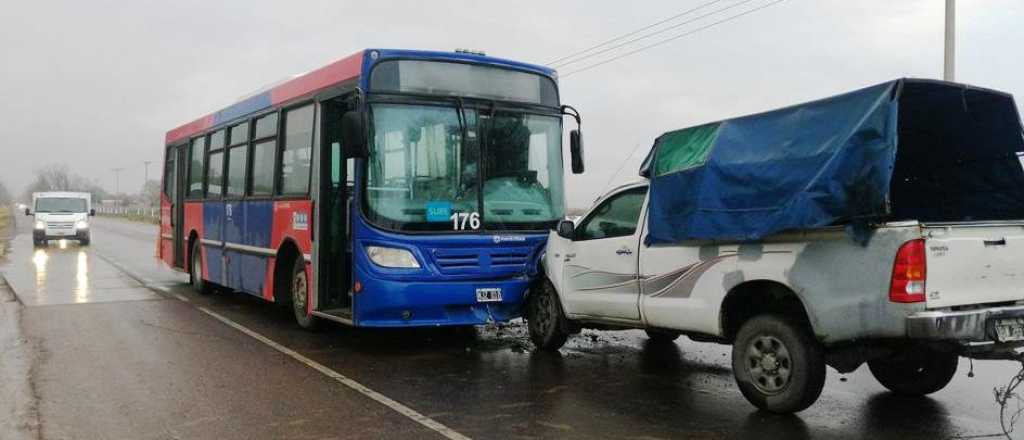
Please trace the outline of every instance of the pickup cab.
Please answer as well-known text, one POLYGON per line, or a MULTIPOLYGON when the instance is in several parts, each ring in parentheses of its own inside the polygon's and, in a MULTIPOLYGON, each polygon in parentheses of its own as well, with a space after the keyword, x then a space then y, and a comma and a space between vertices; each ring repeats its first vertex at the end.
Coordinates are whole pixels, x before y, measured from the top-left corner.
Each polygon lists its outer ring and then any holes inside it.
MULTIPOLYGON (((712 151, 700 162, 724 181, 744 182, 736 191, 711 187, 698 176, 681 186, 673 168, 654 164, 647 180, 617 188, 601 198, 578 222, 562 221, 550 235, 543 263, 543 276, 528 297, 525 314, 531 339, 539 349, 558 349, 580 328, 644 329, 654 341, 671 341, 684 334, 694 340, 732 345, 732 368, 739 390, 755 407, 786 414, 807 408, 820 397, 828 366, 845 374, 866 363, 876 380, 895 393, 920 396, 942 390, 954 377, 960 356, 991 359, 1019 359, 1024 333, 1024 227, 1022 204, 1024 173, 1017 155, 993 154, 984 160, 947 162, 935 172, 920 160, 904 160, 899 154, 912 154, 914 138, 910 132, 900 138, 903 152, 895 155, 895 179, 884 181, 882 215, 854 228, 846 214, 822 220, 793 208, 803 190, 813 189, 816 203, 839 198, 819 188, 841 189, 834 179, 816 187, 822 175, 859 169, 863 157, 835 168, 835 155, 825 157, 823 169, 799 154, 798 168, 786 168, 784 159, 735 172, 738 155, 723 140, 744 139, 733 131, 750 121, 741 120, 730 126, 717 127, 718 143, 706 148, 712 151), (965 187, 982 180, 992 191, 965 193, 953 186, 917 188, 939 176, 965 187), (755 206, 777 195, 782 211, 755 206), (764 218, 732 228, 730 221, 756 214, 764 218), (749 231, 767 224, 776 226, 738 237, 730 231, 749 231), (931 196, 942 210, 931 210, 921 199, 931 196), (762 182, 765 169, 784 171, 762 182), (772 182, 793 183, 794 192, 772 182), (805 170, 810 179, 804 182, 797 175, 805 170), (1001 173, 979 173, 988 167, 1001 173), (692 198, 686 191, 704 191, 692 198)), ((780 113, 779 117, 817 115, 836 120, 825 106, 780 113)), ((1016 137, 1009 135, 1002 149, 1020 149, 1020 123, 1014 112, 1016 137)), ((853 150, 862 151, 865 137, 852 128, 853 150)), ((850 179, 861 195, 870 194, 872 186, 850 179)), ((933 85, 937 91, 929 97, 932 106, 949 85, 933 85)), ((879 90, 880 102, 899 97, 893 90, 879 90)), ((762 131, 771 120, 758 115, 755 126, 762 131)), ((943 155, 938 143, 931 142, 928 155, 943 155)), ((875 118, 884 125, 897 117, 875 118)), ((950 99, 960 99, 959 92, 950 89, 950 99)), ((786 130, 799 136, 812 136, 799 130, 786 130)), ((851 118, 859 125, 871 118, 851 118)), ((675 154, 692 160, 695 154, 675 154)), ((772 138, 759 132, 755 139, 772 138)), ((665 149, 664 139, 655 147, 665 149)))

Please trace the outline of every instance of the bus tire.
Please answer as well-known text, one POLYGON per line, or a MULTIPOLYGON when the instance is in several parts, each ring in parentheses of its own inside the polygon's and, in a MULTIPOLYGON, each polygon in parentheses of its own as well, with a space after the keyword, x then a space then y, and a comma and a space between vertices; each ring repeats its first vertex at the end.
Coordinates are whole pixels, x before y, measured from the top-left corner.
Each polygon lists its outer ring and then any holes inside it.
POLYGON ((763 410, 776 413, 793 413, 805 409, 815 402, 822 392, 826 375, 826 365, 822 348, 805 326, 776 315, 760 315, 752 318, 740 327, 732 347, 732 363, 735 380, 745 398, 755 406, 763 410))
POLYGON ((530 337, 537 349, 548 351, 556 351, 564 345, 572 331, 572 325, 565 316, 555 289, 549 280, 543 279, 537 284, 537 291, 530 295, 527 304, 525 316, 530 337))
POLYGON ((308 330, 315 330, 319 323, 319 319, 315 316, 308 312, 309 286, 305 260, 300 256, 294 259, 292 273, 288 283, 290 299, 294 316, 297 323, 301 328, 308 330))
POLYGON ((202 278, 202 261, 201 246, 198 238, 193 244, 190 256, 191 258, 189 274, 189 281, 194 291, 203 295, 207 294, 212 290, 208 283, 202 278))
POLYGON ((957 371, 959 356, 955 353, 938 351, 927 347, 921 346, 906 349, 892 356, 868 361, 868 366, 872 374, 880 384, 894 393, 911 396, 921 396, 934 393, 944 388, 952 379, 957 371))

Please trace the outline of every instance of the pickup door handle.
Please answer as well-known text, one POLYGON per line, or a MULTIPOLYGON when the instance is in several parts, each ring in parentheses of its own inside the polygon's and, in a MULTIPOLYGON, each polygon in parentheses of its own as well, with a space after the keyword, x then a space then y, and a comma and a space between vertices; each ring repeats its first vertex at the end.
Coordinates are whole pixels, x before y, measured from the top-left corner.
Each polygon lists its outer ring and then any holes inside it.
POLYGON ((625 247, 618 249, 616 252, 617 255, 630 255, 633 253, 629 248, 625 247))
POLYGON ((1006 244, 1006 240, 1007 239, 1003 238, 1002 239, 994 240, 984 240, 984 246, 1005 246, 1006 244))

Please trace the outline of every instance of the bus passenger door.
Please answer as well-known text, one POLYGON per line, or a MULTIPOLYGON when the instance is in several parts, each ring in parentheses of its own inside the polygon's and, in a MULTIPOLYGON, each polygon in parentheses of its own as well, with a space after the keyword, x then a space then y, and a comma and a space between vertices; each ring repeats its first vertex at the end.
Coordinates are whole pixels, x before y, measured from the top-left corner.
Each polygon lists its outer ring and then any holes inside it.
POLYGON ((318 247, 318 308, 321 312, 348 320, 352 320, 352 300, 350 294, 351 266, 348 208, 350 202, 351 192, 347 183, 349 179, 346 158, 341 139, 341 117, 348 105, 341 99, 323 102, 321 115, 322 127, 319 169, 319 195, 316 224, 319 225, 316 243, 318 247))
POLYGON ((170 203, 173 250, 173 267, 185 268, 186 242, 184 235, 184 198, 186 191, 187 168, 188 160, 187 156, 188 152, 187 144, 171 147, 175 158, 170 166, 174 168, 173 175, 169 174, 164 178, 173 177, 174 180, 170 203))

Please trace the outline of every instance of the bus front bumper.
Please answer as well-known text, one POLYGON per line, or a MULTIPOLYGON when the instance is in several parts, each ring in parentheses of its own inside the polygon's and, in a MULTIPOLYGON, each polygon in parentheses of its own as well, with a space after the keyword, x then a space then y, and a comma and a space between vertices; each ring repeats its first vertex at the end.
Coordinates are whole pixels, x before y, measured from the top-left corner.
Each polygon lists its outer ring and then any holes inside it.
POLYGON ((521 316, 523 299, 530 282, 525 276, 516 278, 492 281, 395 281, 376 278, 357 269, 357 278, 363 287, 360 292, 353 294, 355 325, 369 327, 465 326, 507 321, 521 316), (500 289, 501 301, 478 302, 477 289, 500 289))

